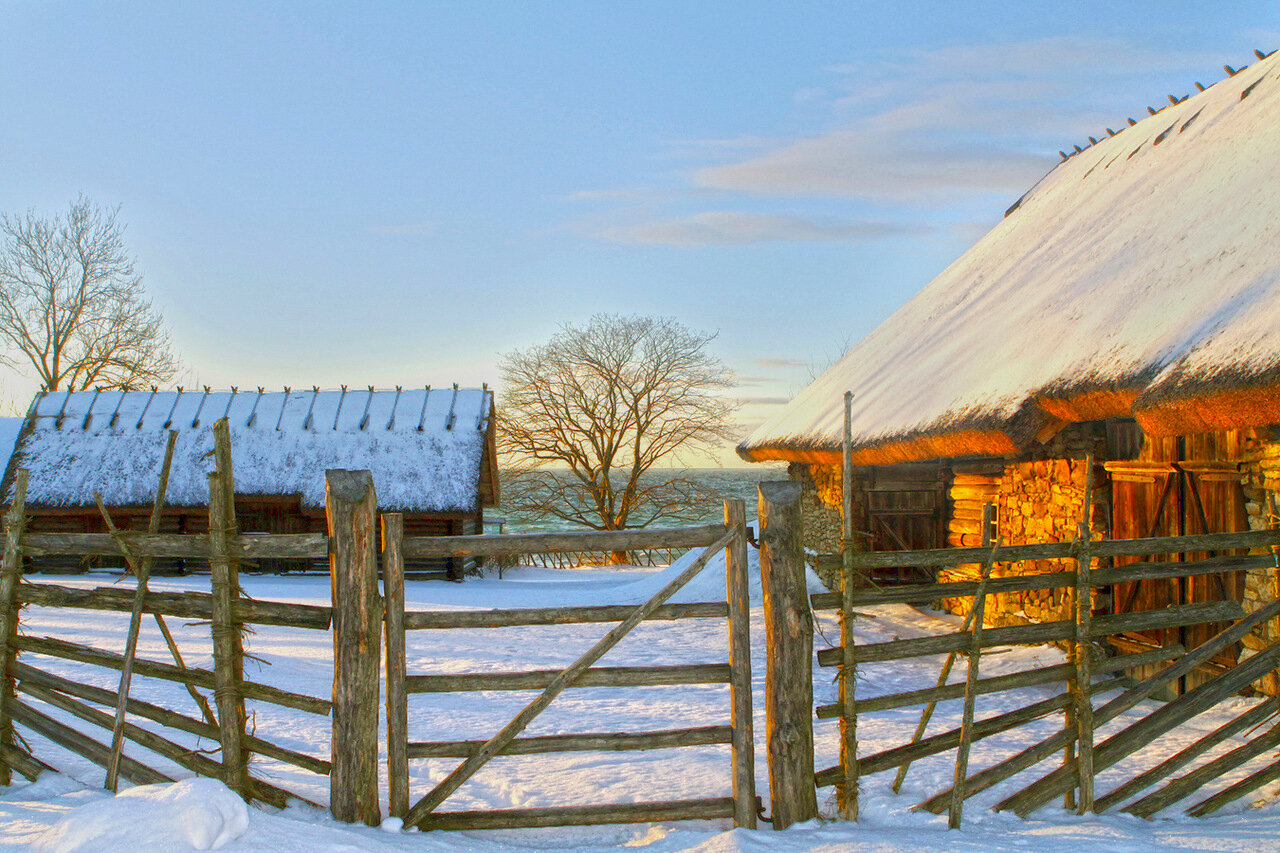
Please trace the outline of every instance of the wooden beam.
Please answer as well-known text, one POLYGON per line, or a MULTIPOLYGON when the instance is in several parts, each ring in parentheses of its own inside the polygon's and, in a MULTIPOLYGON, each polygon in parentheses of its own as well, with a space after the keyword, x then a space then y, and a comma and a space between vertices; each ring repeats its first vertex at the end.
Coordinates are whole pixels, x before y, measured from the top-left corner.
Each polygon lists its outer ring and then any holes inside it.
POLYGON ((660 822, 683 820, 715 820, 732 818, 734 805, 732 798, 708 799, 610 805, 464 811, 431 814, 423 821, 422 828, 432 830, 472 830, 660 822))
MULTIPOLYGON (((726 684, 731 682, 732 670, 729 664, 692 664, 683 665, 616 667, 595 667, 585 670, 570 687, 576 688, 634 686, 658 686, 692 684, 726 684)), ((537 690, 544 689, 554 683, 560 674, 560 670, 497 672, 406 676, 405 690, 408 694, 494 690, 537 690)))
POLYGON ((403 514, 385 513, 381 515, 382 531, 382 567, 384 611, 387 733, 387 758, 389 813, 392 817, 403 818, 409 807, 408 744, 408 713, 406 683, 406 656, 404 580, 403 540, 403 514))
POLYGON ((724 505, 724 523, 735 531, 735 537, 726 549, 726 582, 728 617, 728 643, 730 676, 734 822, 735 827, 756 829, 756 804, 753 687, 750 648, 750 608, 745 503, 741 500, 725 500, 724 505))
MULTIPOLYGON (((18 661, 15 665, 15 675, 24 682, 39 685, 78 698, 110 707, 115 706, 118 701, 118 693, 109 690, 75 682, 18 661)), ((190 718, 180 713, 130 697, 127 704, 128 713, 182 731, 216 741, 219 737, 219 729, 217 725, 190 718)), ((251 735, 247 735, 244 742, 255 752, 321 775, 329 774, 329 762, 306 754, 286 749, 251 735)))
MULTIPOLYGON (((1102 742, 1095 751, 1095 769, 1104 770, 1130 754, 1150 744, 1153 740, 1248 686, 1254 680, 1280 664, 1280 644, 1259 653, 1213 680, 1202 684, 1102 742)), ((1072 769, 1060 768, 996 805, 995 810, 1012 809, 1023 818, 1071 786, 1072 769)))
MULTIPOLYGON (((679 748, 706 745, 733 744, 733 730, 731 726, 710 726, 662 731, 635 733, 592 733, 543 736, 513 739, 499 754, 504 756, 586 751, 629 751, 679 748)), ((409 743, 407 753, 409 759, 449 757, 466 758, 472 756, 485 744, 484 740, 409 743)))
POLYGON ((380 686, 380 637, 383 620, 382 605, 378 592, 377 497, 370 471, 330 470, 326 472, 326 514, 331 547, 330 560, 333 612, 333 645, 334 651, 332 772, 330 778, 330 811, 336 820, 376 826, 381 822, 378 781, 378 729, 380 686))
MULTIPOLYGON (((425 611, 407 612, 404 617, 405 630, 466 628, 494 628, 526 626, 610 622, 619 622, 634 611, 634 607, 626 605, 605 605, 599 606, 462 611, 425 611)), ((730 615, 727 603, 716 602, 666 604, 654 611, 651 620, 674 620, 688 618, 726 618, 730 615)))
POLYGON ((571 533, 521 534, 494 534, 444 537, 406 537, 404 543, 405 559, 419 558, 487 555, 496 556, 540 553, 637 550, 706 547, 719 540, 726 532, 725 525, 714 524, 693 527, 644 529, 571 533))
MULTIPOLYGON (((80 588, 47 583, 21 582, 17 589, 18 601, 37 606, 97 610, 101 611, 130 612, 134 595, 132 591, 115 587, 80 588)), ((242 623, 328 630, 333 608, 294 603, 241 599, 235 603, 237 617, 242 623)), ((211 620, 213 611, 213 594, 200 591, 168 592, 148 590, 143 598, 143 612, 199 621, 211 620)))
MULTIPOLYGON (((11 668, 16 658, 20 609, 15 595, 22 573, 22 555, 17 546, 26 523, 25 506, 28 473, 26 469, 20 468, 15 472, 13 504, 4 518, 4 525, 7 535, 0 568, 0 747, 14 747, 11 706, 16 700, 11 668)), ((0 785, 10 785, 12 776, 9 764, 0 755, 0 785)))
POLYGON ((813 762, 812 697, 812 618, 806 597, 800 484, 793 482, 766 482, 759 485, 760 552, 766 633, 766 731, 773 827, 777 831, 817 817, 813 762))

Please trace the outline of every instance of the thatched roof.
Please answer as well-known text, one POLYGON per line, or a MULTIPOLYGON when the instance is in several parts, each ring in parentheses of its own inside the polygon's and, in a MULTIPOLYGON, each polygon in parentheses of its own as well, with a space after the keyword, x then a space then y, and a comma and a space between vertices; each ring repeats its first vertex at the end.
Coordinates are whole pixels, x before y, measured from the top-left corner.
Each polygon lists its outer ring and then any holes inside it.
POLYGON ((853 431, 856 463, 867 464, 1014 451, 1063 422, 1133 415, 1150 434, 1179 434, 1280 423, 1280 72, 1280 55, 1273 55, 1194 96, 1172 105, 1063 161, 1024 196, 1002 222, 738 447, 747 459, 839 460, 845 390, 855 393, 853 431))
POLYGON ((19 466, 29 469, 28 502, 40 506, 92 506, 97 491, 109 505, 140 505, 152 502, 169 429, 179 432, 167 495, 170 506, 200 506, 208 503, 207 474, 213 470, 212 426, 219 418, 228 418, 237 495, 300 495, 303 506, 324 506, 326 468, 371 469, 380 507, 411 512, 470 513, 476 509, 478 493, 491 505, 498 499, 492 430, 492 393, 485 389, 444 389, 263 392, 53 392, 36 398, 25 420, 2 488, 6 499, 11 499, 13 473, 19 466))

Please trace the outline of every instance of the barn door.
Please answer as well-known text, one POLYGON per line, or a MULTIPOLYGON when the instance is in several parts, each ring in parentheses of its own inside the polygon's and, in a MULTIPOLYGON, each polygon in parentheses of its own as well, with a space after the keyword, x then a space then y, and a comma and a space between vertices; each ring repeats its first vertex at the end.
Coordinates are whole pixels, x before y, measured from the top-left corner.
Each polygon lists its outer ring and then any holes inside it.
MULTIPOLYGON (((1109 462, 1105 466, 1112 479, 1112 539, 1187 535, 1205 532, 1233 532, 1248 529, 1243 493, 1235 464, 1225 460, 1176 458, 1168 460, 1109 462)), ((1242 599, 1244 586, 1243 572, 1227 572, 1190 578, 1153 580, 1118 584, 1111 590, 1112 611, 1118 613, 1152 610, 1179 604, 1242 599)), ((1199 645, 1224 627, 1217 623, 1137 633, 1120 638, 1117 644, 1133 646, 1130 650, 1180 643, 1188 649, 1199 645)), ((1182 693, 1212 676, 1214 670, 1233 665, 1239 649, 1226 649, 1206 669, 1189 674, 1177 686, 1182 693)), ((1204 552, 1143 558, 1116 558, 1119 565, 1146 559, 1161 561, 1193 561, 1226 554, 1204 552)), ((1178 439, 1169 456, 1201 455, 1178 439)))
MULTIPOLYGON (((946 486, 940 468, 933 466, 901 466, 896 468, 872 469, 863 499, 872 551, 918 550, 946 547, 946 533, 944 521, 946 501, 946 486)), ((896 583, 931 582, 936 580, 936 569, 932 567, 904 567, 876 570, 875 579, 878 583, 896 583)))

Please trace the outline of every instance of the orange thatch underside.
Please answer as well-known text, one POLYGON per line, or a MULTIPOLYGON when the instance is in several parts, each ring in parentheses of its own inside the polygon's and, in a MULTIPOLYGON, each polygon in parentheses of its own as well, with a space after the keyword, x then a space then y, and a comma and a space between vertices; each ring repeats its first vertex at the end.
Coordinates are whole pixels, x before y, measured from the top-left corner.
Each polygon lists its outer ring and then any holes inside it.
MULTIPOLYGON (((1066 398, 1042 397, 1036 399, 1037 406, 1054 419, 1071 422, 1101 420, 1112 417, 1135 417, 1145 433, 1154 436, 1168 436, 1262 427, 1280 424, 1280 382, 1258 388, 1225 390, 1134 407, 1139 395, 1136 391, 1124 390, 1093 391, 1066 398)), ((1016 453, 1021 449, 1010 436, 999 430, 967 430, 918 435, 903 440, 853 448, 854 465, 887 465, 905 462, 976 455, 1004 455, 1016 453)), ((788 461, 840 465, 841 450, 822 448, 797 449, 764 445, 744 452, 753 461, 788 461)))
POLYGON ((1145 433, 1158 436, 1177 435, 1233 429, 1256 428, 1280 424, 1280 382, 1265 386, 1246 389, 1228 389, 1180 399, 1160 401, 1150 406, 1139 405, 1133 413, 1145 433))
MULTIPOLYGON (((910 439, 881 445, 854 448, 852 458, 854 465, 890 465, 904 462, 972 455, 1002 455, 1016 452, 1018 448, 1010 437, 999 431, 961 430, 957 432, 916 436, 910 439)), ((766 446, 746 450, 752 461, 789 461, 828 464, 841 464, 841 450, 779 448, 766 446)))
POLYGON ((1055 418, 1070 422, 1078 422, 1098 420, 1114 417, 1129 417, 1138 392, 1133 390, 1094 390, 1066 398, 1042 396, 1036 398, 1035 402, 1038 407, 1055 418))

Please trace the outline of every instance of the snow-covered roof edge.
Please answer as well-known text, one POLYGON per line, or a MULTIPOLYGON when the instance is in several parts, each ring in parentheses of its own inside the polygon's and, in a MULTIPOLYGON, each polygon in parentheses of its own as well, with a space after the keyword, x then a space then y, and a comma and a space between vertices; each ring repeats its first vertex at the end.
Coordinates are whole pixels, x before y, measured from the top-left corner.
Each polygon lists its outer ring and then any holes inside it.
POLYGON ((1004 220, 737 448, 746 459, 837 460, 843 431, 843 393, 853 390, 855 461, 884 463, 945 456, 1012 452, 1058 422, 1135 414, 1149 432, 1168 434, 1280 423, 1280 252, 1280 196, 1271 189, 1280 181, 1280 60, 1272 55, 1193 96, 1182 100, 1066 159, 1026 194, 1004 220))
POLYGON ((324 470, 336 468, 370 469, 381 508, 412 512, 472 513, 499 500, 492 393, 488 388, 466 389, 451 388, 252 391, 51 392, 37 396, 26 417, 0 491, 10 501, 14 473, 20 466, 29 469, 28 503, 39 506, 68 507, 92 506, 97 491, 109 505, 143 505, 152 502, 168 430, 179 432, 166 503, 173 506, 201 506, 207 503, 207 475, 212 469, 212 425, 223 417, 229 421, 237 495, 299 495, 304 506, 324 506, 324 470))

